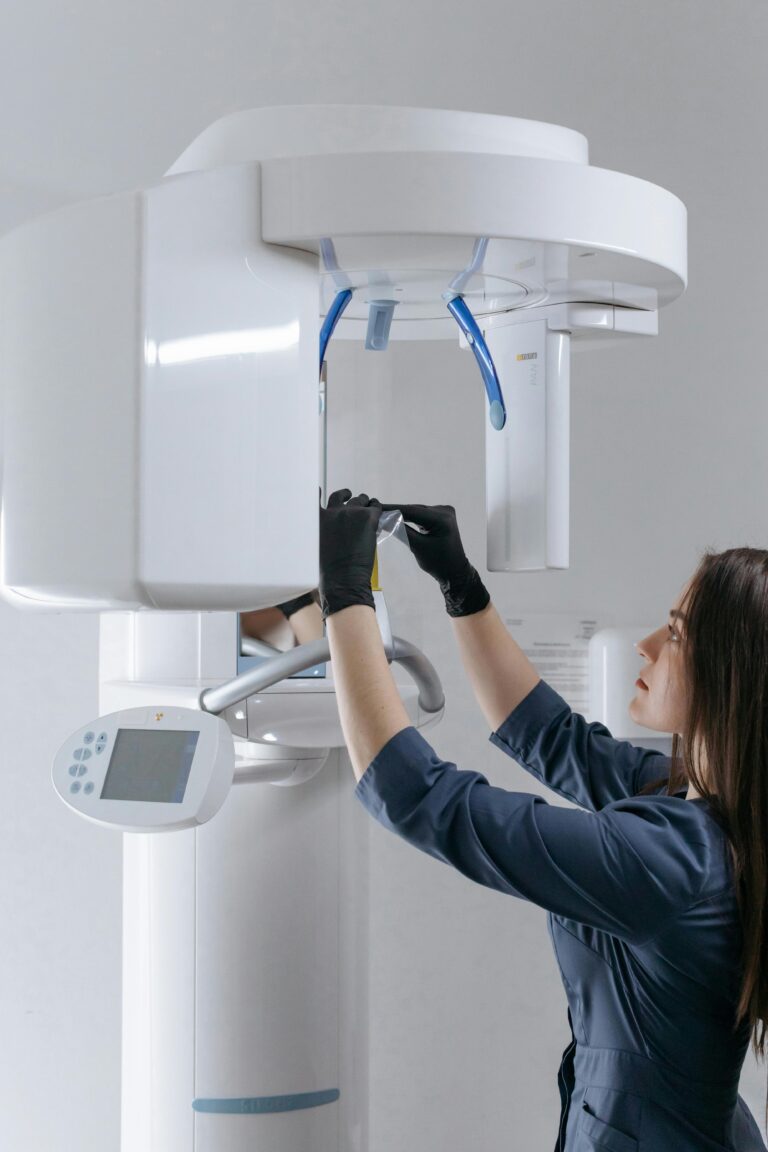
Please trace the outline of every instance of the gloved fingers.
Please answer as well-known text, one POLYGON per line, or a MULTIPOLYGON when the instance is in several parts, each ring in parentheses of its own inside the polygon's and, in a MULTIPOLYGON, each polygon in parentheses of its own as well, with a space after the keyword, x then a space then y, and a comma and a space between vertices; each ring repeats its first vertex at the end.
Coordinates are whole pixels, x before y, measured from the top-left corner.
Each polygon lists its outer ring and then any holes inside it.
POLYGON ((445 521, 445 509, 450 506, 430 506, 418 504, 381 504, 383 511, 397 510, 401 511, 404 521, 409 521, 428 529, 433 529, 443 526, 445 521))
POLYGON ((404 522, 403 526, 405 530, 410 546, 416 540, 422 539, 426 535, 430 535, 427 529, 412 526, 404 522))
POLYGON ((327 507, 336 507, 345 504, 352 494, 350 489, 346 489, 335 490, 328 498, 327 507))
POLYGON ((377 524, 382 512, 382 508, 380 502, 374 498, 369 498, 366 493, 361 493, 347 502, 347 506, 364 507, 375 508, 378 512, 376 519, 377 524))

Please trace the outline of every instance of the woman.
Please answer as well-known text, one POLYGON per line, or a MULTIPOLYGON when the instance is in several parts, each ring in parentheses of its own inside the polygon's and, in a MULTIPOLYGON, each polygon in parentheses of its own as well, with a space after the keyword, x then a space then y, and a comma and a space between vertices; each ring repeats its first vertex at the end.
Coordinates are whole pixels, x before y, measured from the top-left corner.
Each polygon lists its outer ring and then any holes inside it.
POLYGON ((540 677, 504 627, 478 574, 464 554, 452 506, 384 505, 346 489, 333 493, 320 515, 320 601, 328 633, 341 721, 362 804, 385 827, 479 883, 543 906, 568 1000, 572 1034, 558 1076, 562 1107, 555 1152, 700 1152, 765 1150, 759 1128, 738 1093, 739 1074, 753 1028, 762 1028, 754 1050, 761 1053, 768 1010, 764 923, 767 810, 768 553, 747 548, 706 555, 670 613, 670 623, 640 642, 643 686, 631 703, 632 718, 649 728, 675 732, 672 759, 612 738, 603 724, 586 722, 540 677), (546 785, 582 807, 551 806, 539 796, 491 787, 484 776, 443 761, 410 722, 387 665, 369 589, 379 515, 400 506, 417 563, 439 581, 467 672, 496 744, 546 785))

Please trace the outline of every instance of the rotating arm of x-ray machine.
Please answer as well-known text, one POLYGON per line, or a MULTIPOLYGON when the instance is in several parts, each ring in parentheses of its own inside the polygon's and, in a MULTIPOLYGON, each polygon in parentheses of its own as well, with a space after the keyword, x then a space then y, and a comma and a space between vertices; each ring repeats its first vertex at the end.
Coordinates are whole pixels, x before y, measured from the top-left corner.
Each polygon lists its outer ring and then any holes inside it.
POLYGON ((270 658, 282 650, 264 640, 246 636, 241 637, 241 651, 243 655, 270 658))
MULTIPOLYGON (((271 658, 265 663, 244 673, 221 685, 207 690, 200 695, 199 702, 201 710, 217 714, 293 674, 330 659, 330 645, 326 637, 296 647, 271 658)), ((438 674, 426 655, 414 645, 400 637, 393 636, 391 645, 384 645, 387 659, 401 664, 411 676, 419 689, 418 704, 423 711, 430 714, 440 712, 444 706, 444 695, 438 674)))

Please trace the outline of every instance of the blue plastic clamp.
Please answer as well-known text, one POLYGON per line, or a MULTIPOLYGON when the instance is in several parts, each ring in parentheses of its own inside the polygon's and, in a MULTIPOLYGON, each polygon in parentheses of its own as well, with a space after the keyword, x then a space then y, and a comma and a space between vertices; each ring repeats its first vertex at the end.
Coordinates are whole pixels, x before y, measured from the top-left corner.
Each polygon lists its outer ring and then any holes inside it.
POLYGON ((321 371, 328 343, 339 320, 352 297, 353 293, 351 289, 346 289, 337 294, 321 328, 320 337, 320 353, 319 370, 321 371))
POLYGON ((494 429, 499 430, 503 428, 506 422, 506 410, 502 392, 493 360, 482 333, 463 298, 458 295, 446 301, 449 310, 461 328, 473 352, 480 369, 484 382, 490 407, 489 414, 491 424, 494 429))

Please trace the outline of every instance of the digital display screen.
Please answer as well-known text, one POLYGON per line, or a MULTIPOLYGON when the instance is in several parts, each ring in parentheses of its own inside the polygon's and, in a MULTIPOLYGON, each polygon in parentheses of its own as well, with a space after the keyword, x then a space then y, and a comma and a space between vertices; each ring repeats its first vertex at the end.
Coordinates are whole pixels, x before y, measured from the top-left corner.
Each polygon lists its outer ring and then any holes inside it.
POLYGON ((126 729, 117 730, 115 743, 100 798, 124 801, 179 803, 183 801, 199 735, 197 731, 126 729))

